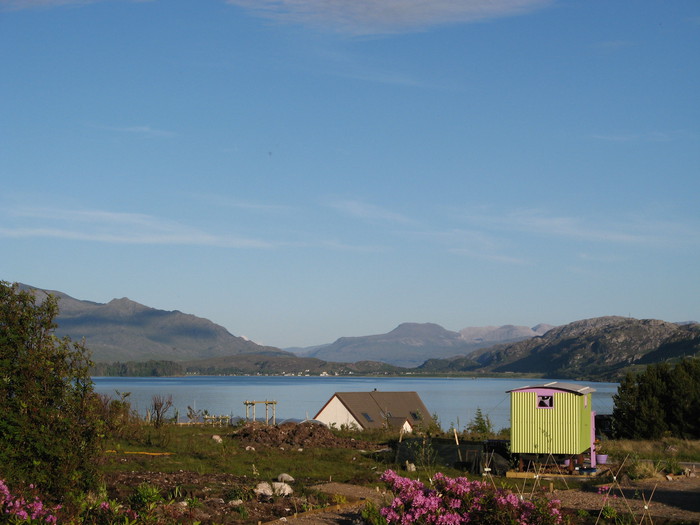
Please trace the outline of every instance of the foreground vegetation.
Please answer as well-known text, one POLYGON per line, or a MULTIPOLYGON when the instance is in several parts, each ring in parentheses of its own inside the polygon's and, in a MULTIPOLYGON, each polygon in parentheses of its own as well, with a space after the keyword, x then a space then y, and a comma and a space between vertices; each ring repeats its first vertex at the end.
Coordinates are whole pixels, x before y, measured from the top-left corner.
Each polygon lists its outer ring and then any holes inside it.
MULTIPOLYGON (((445 438, 433 428, 433 435, 418 440, 413 456, 416 471, 407 471, 404 462, 397 463, 393 447, 399 439, 398 433, 389 431, 357 432, 322 429, 335 440, 335 447, 319 441, 320 446, 279 445, 263 439, 273 431, 260 424, 238 426, 190 425, 144 422, 131 411, 126 398, 102 400, 106 415, 104 451, 97 459, 99 477, 102 481, 78 498, 57 509, 51 500, 44 503, 45 515, 38 514, 36 522, 91 523, 251 523, 347 502, 344 498, 321 493, 315 486, 329 481, 381 488, 398 484, 413 487, 403 508, 407 510, 424 504, 418 494, 429 494, 432 488, 402 480, 428 480, 445 475, 455 491, 485 478, 471 475, 443 463, 431 449, 432 438, 445 438), (259 483, 275 481, 282 472, 294 477, 292 496, 260 497, 254 492, 259 483), (390 470, 402 475, 384 474, 384 483, 379 476, 390 470)), ((630 441, 607 441, 603 443, 606 452, 620 463, 625 462, 624 474, 633 478, 668 472, 676 475, 682 461, 700 461, 700 441, 669 439, 650 442, 630 441)), ((516 493, 523 481, 497 477, 498 493, 491 493, 491 486, 473 485, 482 492, 477 500, 464 500, 459 505, 478 505, 478 501, 498 498, 502 504, 494 508, 502 518, 520 510, 508 499, 508 492, 516 493)), ((10 523, 23 523, 21 511, 26 511, 29 523, 38 498, 45 498, 25 483, 8 488, 18 512, 10 523), (16 505, 21 495, 25 505, 16 505)), ((535 497, 532 508, 519 509, 532 513, 530 523, 559 523, 563 518, 577 524, 577 516, 560 514, 557 506, 535 497)), ((384 515, 378 507, 366 511, 368 522, 383 523, 384 518, 395 523, 401 509, 387 500, 384 515)), ((469 426, 472 431, 460 434, 460 440, 484 438, 476 417, 469 426)), ((584 488, 591 480, 555 482, 554 488, 584 488)), ((450 505, 450 500, 435 500, 441 506, 450 505)), ((290 431, 277 427, 278 432, 290 431)))
MULTIPOLYGON (((443 463, 431 447, 434 439, 448 437, 434 429, 416 442, 412 457, 416 471, 406 470, 405 462, 397 462, 395 450, 400 435, 392 431, 353 432, 346 430, 331 430, 307 424, 324 431, 313 433, 308 447, 268 441, 270 434, 292 433, 292 426, 266 427, 259 423, 235 426, 187 425, 146 423, 132 412, 125 398, 103 401, 109 415, 104 453, 98 458, 101 483, 78 499, 46 515, 61 523, 120 523, 132 525, 136 523, 253 523, 347 502, 346 498, 323 493, 316 486, 330 481, 383 489, 387 486, 397 494, 406 489, 402 503, 386 500, 382 506, 366 508, 366 518, 370 523, 399 522, 401 510, 427 512, 435 505, 434 511, 459 503, 469 509, 481 506, 482 501, 492 501, 493 519, 512 517, 517 512, 527 512, 531 523, 586 522, 570 512, 566 514, 557 505, 528 490, 532 503, 524 506, 509 495, 522 493, 522 480, 498 478, 483 485, 484 476, 471 475, 443 463), (275 481, 282 472, 294 477, 292 496, 258 496, 255 491, 259 483, 275 481), (418 480, 439 480, 454 492, 466 487, 475 492, 467 499, 444 499, 444 491, 432 494, 432 485, 420 484, 418 480), (333 441, 318 441, 319 436, 333 441)), ((700 442, 668 438, 657 441, 607 441, 602 444, 618 465, 624 463, 623 475, 636 478, 662 473, 679 474, 681 461, 700 461, 700 442)), ((583 479, 552 482, 555 489, 586 488, 592 480, 583 479)), ((476 416, 459 440, 482 439, 481 427, 476 416)), ((26 511, 35 496, 31 492, 23 494, 26 511)), ((604 477, 595 481, 600 484, 610 480, 604 477)), ((15 522, 23 522, 16 514, 15 522)))
MULTIPOLYGON (((391 510, 366 516, 370 522, 395 521, 414 523, 415 513, 464 505, 478 512, 468 499, 432 500, 431 509, 421 505, 434 495, 431 489, 411 481, 419 478, 441 484, 458 496, 460 491, 484 489, 453 468, 454 462, 442 462, 433 446, 441 431, 433 425, 420 429, 409 450, 411 462, 397 462, 396 443, 402 438, 389 430, 366 433, 354 433, 307 424, 290 427, 242 427, 182 426, 169 423, 170 398, 154 395, 150 422, 140 420, 128 403, 128 392, 114 400, 94 393, 88 372, 91 365, 86 345, 54 336, 57 301, 50 296, 38 304, 34 295, 0 281, 0 509, 0 523, 65 523, 86 524, 251 523, 340 502, 314 488, 318 483, 332 481, 379 487, 382 479, 392 487, 412 487, 402 504, 394 500, 391 510), (259 484, 286 478, 294 485, 292 494, 266 493, 259 484), (309 440, 303 444, 293 441, 274 441, 300 429, 309 440), (406 477, 386 473, 406 467, 406 477)), ((674 474, 681 470, 680 461, 700 461, 700 442, 682 438, 698 439, 697 417, 682 421, 661 420, 663 439, 651 445, 623 442, 605 442, 608 454, 621 460, 628 478, 663 472, 674 474)), ((681 405, 673 414, 697 414, 700 367, 693 360, 677 368, 650 369, 650 373, 629 378, 620 394, 626 428, 645 428, 625 403, 639 400, 641 408, 658 407, 670 393, 664 382, 683 387, 684 396, 671 397, 681 405)), ((508 490, 518 488, 502 478, 499 490, 484 492, 475 505, 481 507, 484 501, 494 501, 503 512, 485 521, 532 523, 559 522, 556 506, 534 502, 537 512, 530 506, 508 506, 508 490)), ((488 417, 479 411, 459 439, 483 440, 494 436, 488 417)), ((440 511, 430 517, 438 522, 447 513, 440 511)), ((457 512, 451 512, 451 522, 457 523, 457 512)), ((639 408, 639 418, 648 413, 639 408)))

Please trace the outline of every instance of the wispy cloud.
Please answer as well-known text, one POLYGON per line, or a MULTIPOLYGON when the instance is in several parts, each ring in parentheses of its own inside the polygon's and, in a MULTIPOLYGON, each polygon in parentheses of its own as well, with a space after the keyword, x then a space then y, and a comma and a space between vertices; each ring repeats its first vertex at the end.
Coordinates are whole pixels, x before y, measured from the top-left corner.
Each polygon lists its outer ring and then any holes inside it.
POLYGON ((237 199, 222 195, 210 194, 194 194, 192 197, 212 205, 224 208, 231 208, 256 212, 267 213, 279 213, 292 211, 294 209, 292 206, 248 201, 237 199))
POLYGON ((531 264, 531 262, 521 257, 510 256, 486 251, 482 251, 465 248, 457 248, 450 250, 453 253, 467 256, 472 259, 478 259, 493 262, 512 265, 526 265, 531 264))
POLYGON ((342 241, 334 240, 328 240, 317 243, 320 247, 335 251, 357 252, 362 253, 377 253, 389 251, 390 250, 386 246, 372 245, 364 245, 350 244, 342 241))
MULTIPOLYGON (((105 0, 0 0, 0 11, 15 11, 27 9, 45 8, 49 8, 65 6, 75 6, 86 5, 100 2, 105 0)), ((133 3, 146 3, 157 0, 127 0, 133 3)))
POLYGON ((606 253, 599 254, 593 253, 583 252, 578 254, 578 258, 584 261, 592 262, 607 263, 614 263, 619 262, 623 259, 619 255, 615 254, 604 254, 606 253))
POLYGON ((38 237, 120 244, 192 245, 237 248, 271 248, 273 244, 266 241, 227 234, 212 234, 177 222, 165 220, 145 214, 112 212, 96 210, 69 210, 53 208, 16 208, 7 214, 18 220, 22 225, 0 226, 0 237, 13 238, 38 237))
POLYGON ((496 215, 471 215, 464 218, 471 223, 490 230, 521 233, 547 237, 555 237, 601 243, 656 246, 668 246, 672 244, 697 244, 700 240, 700 235, 697 228, 683 223, 659 219, 655 220, 643 217, 632 217, 597 219, 589 217, 559 216, 549 214, 540 210, 524 209, 496 215))
POLYGON ((258 15, 279 21, 306 25, 338 32, 362 35, 395 33, 420 30, 440 24, 471 22, 492 18, 522 14, 551 4, 554 0, 433 0, 428 2, 424 0, 232 0, 225 0, 230 4, 246 8, 258 15))
POLYGON ((649 240, 643 233, 620 225, 609 224, 605 226, 592 224, 580 218, 564 216, 549 216, 533 210, 522 210, 513 212, 496 221, 502 225, 522 231, 543 235, 607 242, 619 242, 628 243, 641 242, 649 240))
POLYGON ((626 40, 611 40, 607 41, 603 41, 595 43, 594 46, 595 48, 606 51, 612 51, 626 48, 633 47, 637 45, 635 42, 626 40))
POLYGON ((83 5, 93 3, 100 0, 0 0, 0 10, 5 11, 10 11, 26 9, 55 7, 67 5, 83 5))
POLYGON ((482 230, 454 228, 447 230, 417 231, 410 232, 410 235, 432 244, 440 246, 448 252, 475 259, 500 263, 521 265, 530 264, 529 260, 520 255, 514 256, 505 254, 507 242, 490 233, 482 230))
POLYGON ((177 135, 174 132, 156 128, 146 125, 122 126, 92 125, 92 127, 103 130, 138 135, 146 137, 172 137, 177 135))
POLYGON ((344 214, 370 222, 379 222, 408 225, 416 222, 403 215, 375 205, 355 200, 343 200, 329 203, 328 206, 344 214))
POLYGON ((397 70, 395 64, 379 63, 373 63, 364 56, 361 60, 355 55, 333 48, 314 49, 314 53, 330 65, 325 72, 331 75, 352 80, 356 80, 378 84, 412 88, 439 88, 444 89, 444 85, 418 77, 414 74, 397 70))
POLYGON ((347 78, 380 84, 408 87, 424 87, 428 85, 427 83, 402 73, 379 70, 372 70, 366 67, 361 69, 357 68, 343 71, 338 73, 338 75, 347 78))
POLYGON ((590 135, 593 139, 610 142, 624 143, 641 142, 669 142, 679 140, 698 138, 692 133, 680 129, 675 131, 660 131, 640 133, 624 133, 596 134, 590 135))

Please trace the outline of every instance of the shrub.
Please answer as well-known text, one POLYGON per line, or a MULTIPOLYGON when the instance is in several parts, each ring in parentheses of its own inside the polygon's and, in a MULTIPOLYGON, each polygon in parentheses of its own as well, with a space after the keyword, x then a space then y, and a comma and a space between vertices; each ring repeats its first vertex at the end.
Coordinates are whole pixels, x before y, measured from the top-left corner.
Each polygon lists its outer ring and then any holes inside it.
POLYGON ((76 492, 94 486, 97 478, 96 460, 101 451, 99 433, 101 425, 97 400, 89 374, 90 361, 88 349, 81 343, 74 343, 68 338, 61 339, 54 335, 56 325, 54 320, 58 313, 58 301, 53 295, 47 295, 42 303, 37 303, 38 292, 20 290, 19 286, 0 281, 0 415, 0 462, 5 479, 13 484, 34 483, 48 497, 58 501, 66 499, 76 492))
POLYGON ((657 465, 653 461, 643 460, 640 459, 638 454, 633 454, 628 457, 619 473, 626 475, 631 479, 646 479, 654 477, 657 475, 658 471, 657 465))
POLYGON ((123 392, 115 391, 119 399, 115 399, 105 394, 99 394, 97 397, 98 401, 97 408, 99 411, 99 416, 103 423, 103 430, 105 437, 112 439, 132 439, 143 431, 141 429, 142 426, 141 421, 136 411, 132 409, 131 405, 128 399, 131 394, 130 392, 123 392))
POLYGON ((558 501, 537 497, 530 500, 524 499, 511 492, 481 481, 470 481, 464 477, 450 478, 438 472, 431 480, 433 488, 429 488, 419 481, 401 477, 391 470, 386 470, 381 479, 387 483, 396 496, 390 505, 381 509, 380 513, 389 524, 410 525, 414 523, 444 525, 454 525, 471 522, 476 523, 517 523, 521 525, 556 525, 562 522, 558 501))
POLYGON ((145 482, 138 485, 130 498, 129 502, 132 508, 138 510, 142 510, 151 508, 156 504, 162 502, 163 498, 158 487, 145 482))

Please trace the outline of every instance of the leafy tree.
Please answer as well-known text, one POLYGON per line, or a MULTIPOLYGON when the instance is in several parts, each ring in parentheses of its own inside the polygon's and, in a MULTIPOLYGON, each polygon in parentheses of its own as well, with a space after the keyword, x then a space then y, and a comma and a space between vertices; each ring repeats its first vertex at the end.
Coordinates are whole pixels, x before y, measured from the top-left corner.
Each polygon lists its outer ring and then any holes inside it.
POLYGON ((613 427, 616 437, 636 439, 657 439, 667 435, 683 438, 695 439, 700 438, 700 424, 698 416, 700 409, 700 358, 686 358, 675 366, 664 363, 650 365, 639 375, 628 373, 621 383, 617 394, 613 396, 614 403, 613 418, 613 427))
POLYGON ((40 304, 34 292, 20 290, 18 286, 0 280, 0 476, 11 483, 33 483, 54 500, 68 499, 73 492, 90 488, 96 480, 96 458, 99 453, 101 423, 97 415, 97 401, 88 371, 91 364, 88 351, 83 343, 74 343, 68 338, 59 339, 55 334, 58 300, 49 294, 40 304))
POLYGON ((494 433, 492 424, 488 415, 484 416, 481 409, 477 407, 474 419, 467 425, 466 429, 469 434, 478 439, 486 439, 494 433))

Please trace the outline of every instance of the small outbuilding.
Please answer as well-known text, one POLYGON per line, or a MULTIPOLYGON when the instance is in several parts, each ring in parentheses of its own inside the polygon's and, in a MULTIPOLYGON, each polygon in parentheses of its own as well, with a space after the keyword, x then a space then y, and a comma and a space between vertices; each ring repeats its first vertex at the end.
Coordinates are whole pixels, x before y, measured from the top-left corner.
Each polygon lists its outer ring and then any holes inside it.
POLYGON ((509 391, 511 398, 511 452, 522 454, 540 454, 579 455, 590 449, 591 467, 595 467, 595 413, 592 409, 592 394, 595 390, 591 387, 561 382, 551 382, 541 385, 523 387, 509 391))
POLYGON ((322 422, 329 426, 354 428, 360 430, 378 428, 394 428, 401 429, 405 432, 411 432, 422 423, 429 423, 431 417, 426 407, 416 392, 382 392, 376 390, 369 392, 337 392, 330 398, 316 415, 314 419, 322 422))

